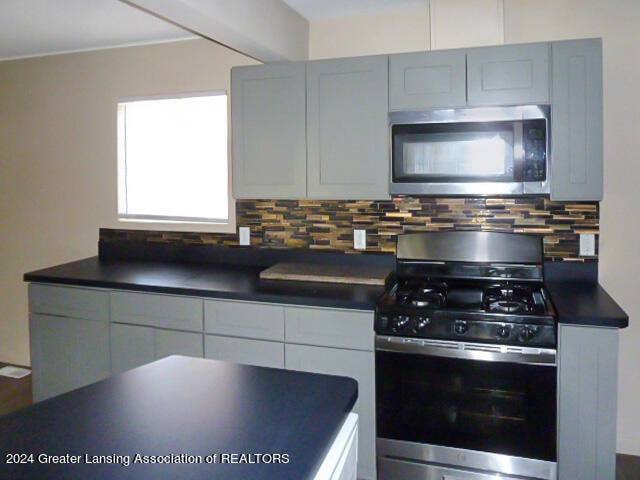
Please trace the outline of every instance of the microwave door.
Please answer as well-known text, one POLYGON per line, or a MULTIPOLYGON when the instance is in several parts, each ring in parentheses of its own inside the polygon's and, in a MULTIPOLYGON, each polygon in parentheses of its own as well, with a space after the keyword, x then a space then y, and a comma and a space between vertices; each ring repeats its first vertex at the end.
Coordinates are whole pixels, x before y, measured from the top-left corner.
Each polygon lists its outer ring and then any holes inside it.
POLYGON ((511 182, 522 167, 522 153, 516 158, 514 144, 522 144, 520 127, 520 139, 517 132, 507 130, 495 131, 473 131, 428 133, 396 136, 394 143, 394 179, 398 181, 447 183, 456 182, 511 182))

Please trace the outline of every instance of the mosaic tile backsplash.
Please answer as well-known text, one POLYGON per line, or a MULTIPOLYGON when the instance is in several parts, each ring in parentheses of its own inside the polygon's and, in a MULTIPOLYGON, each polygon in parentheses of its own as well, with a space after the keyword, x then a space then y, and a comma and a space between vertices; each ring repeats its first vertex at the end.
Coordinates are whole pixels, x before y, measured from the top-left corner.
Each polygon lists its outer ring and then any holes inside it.
MULTIPOLYGON (((599 204, 595 202, 554 202, 544 197, 502 198, 464 198, 398 197, 391 200, 378 201, 270 200, 237 200, 236 205, 237 226, 250 226, 252 247, 326 250, 363 253, 353 249, 353 229, 367 230, 367 249, 363 252, 395 253, 395 236, 406 232, 441 230, 473 230, 543 234, 545 261, 598 261, 599 204), (582 232, 596 235, 596 256, 579 257, 579 236, 582 232)), ((141 242, 192 245, 196 244, 238 246, 238 236, 234 234, 181 233, 149 231, 100 229, 100 240, 106 242, 122 240, 141 242)))

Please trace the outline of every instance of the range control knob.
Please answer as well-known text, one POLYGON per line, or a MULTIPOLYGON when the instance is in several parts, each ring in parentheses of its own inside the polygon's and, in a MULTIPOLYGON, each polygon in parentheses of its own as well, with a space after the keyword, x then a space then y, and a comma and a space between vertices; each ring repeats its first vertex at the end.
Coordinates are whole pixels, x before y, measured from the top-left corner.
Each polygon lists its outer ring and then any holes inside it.
POLYGON ((456 334, 460 335, 464 335, 468 330, 469 326, 467 321, 461 320, 457 320, 454 325, 454 330, 456 334))
POLYGON ((518 333, 518 341, 522 343, 525 343, 532 339, 538 332, 538 329, 534 326, 523 326, 518 333))
POLYGON ((497 333, 498 337, 503 338, 508 338, 510 335, 511 331, 510 326, 506 325, 499 325, 497 329, 497 333))
POLYGON ((399 331, 404 329, 408 326, 411 317, 407 315, 398 315, 394 320, 394 331, 399 331))
POLYGON ((416 318, 416 331, 422 330, 422 329, 426 328, 429 323, 430 323, 430 319, 427 317, 424 317, 420 316, 416 318))

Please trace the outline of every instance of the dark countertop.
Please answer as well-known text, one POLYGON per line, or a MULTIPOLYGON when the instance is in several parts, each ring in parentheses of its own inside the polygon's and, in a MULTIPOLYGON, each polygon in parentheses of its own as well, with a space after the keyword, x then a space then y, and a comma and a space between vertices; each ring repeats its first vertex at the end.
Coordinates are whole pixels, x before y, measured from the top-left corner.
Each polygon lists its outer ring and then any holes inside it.
MULTIPOLYGON (((211 263, 203 264, 142 260, 100 260, 97 256, 24 274, 25 281, 107 288, 215 298, 351 309, 374 310, 377 300, 384 290, 381 286, 358 285, 259 279, 259 272, 266 267, 241 264, 230 265, 211 263)), ((561 323, 624 328, 628 326, 628 316, 597 282, 592 280, 572 281, 566 275, 546 284, 561 323)), ((573 267, 569 273, 575 278, 581 278, 573 267)))
POLYGON ((265 267, 257 266, 209 264, 192 264, 146 261, 100 260, 97 256, 24 274, 24 281, 62 284, 186 295, 205 297, 339 308, 373 310, 377 300, 384 290, 383 286, 376 286, 278 280, 261 280, 258 273, 265 267))
POLYGON ((626 328, 629 321, 628 316, 606 291, 598 283, 590 282, 547 282, 546 285, 558 314, 559 323, 581 325, 626 328))
POLYGON ((212 360, 172 356, 0 417, 1 477, 14 479, 31 478, 65 479, 72 478, 175 479, 307 479, 314 475, 342 423, 357 399, 357 382, 349 378, 234 364, 212 360), (288 463, 205 463, 205 456, 216 454, 219 462, 223 453, 252 454, 273 454, 288 455, 288 463), (175 455, 173 463, 133 464, 135 454, 151 456, 175 455), (33 464, 7 464, 7 453, 33 454, 33 464), (49 458, 68 459, 80 455, 78 464, 42 463, 49 458), (114 464, 86 462, 99 455, 110 456, 114 464), (185 463, 185 455, 203 456, 203 463, 185 463), (132 463, 125 467, 116 455, 128 456, 132 463))

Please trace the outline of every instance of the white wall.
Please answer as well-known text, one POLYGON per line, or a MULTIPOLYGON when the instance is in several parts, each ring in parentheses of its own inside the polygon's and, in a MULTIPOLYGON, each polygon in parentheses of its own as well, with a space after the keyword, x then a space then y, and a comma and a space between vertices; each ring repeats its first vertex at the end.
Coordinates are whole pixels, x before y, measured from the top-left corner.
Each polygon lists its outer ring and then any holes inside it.
POLYGON ((27 286, 21 279, 25 272, 97 254, 98 228, 115 224, 116 200, 116 104, 119 97, 230 89, 230 66, 256 62, 238 53, 208 41, 194 40, 182 42, 0 62, 0 281, 0 361, 26 365, 30 364, 27 313, 27 286))
MULTIPOLYGON (((600 282, 630 316, 630 326, 620 332, 618 442, 618 452, 640 455, 640 308, 640 296, 636 293, 640 286, 640 195, 640 136, 637 132, 640 104, 640 39, 637 33, 640 22, 640 2, 632 0, 504 0, 504 43, 516 43, 576 38, 603 37, 604 93, 604 200, 601 204, 600 282)), ((390 24, 383 28, 384 19, 371 16, 311 23, 310 32, 310 58, 336 57, 429 49, 428 35, 420 37, 415 30, 428 16, 428 12, 416 12, 407 18, 392 16, 390 24)), ((448 31, 448 38, 455 38, 454 32, 448 31)), ((479 22, 475 27, 481 30, 484 26, 479 22)), ((468 0, 445 0, 451 2, 468 0)))
POLYGON ((310 24, 309 39, 309 59, 315 59, 394 53, 429 49, 429 10, 425 8, 411 8, 382 14, 373 14, 351 17, 315 21, 310 24))

